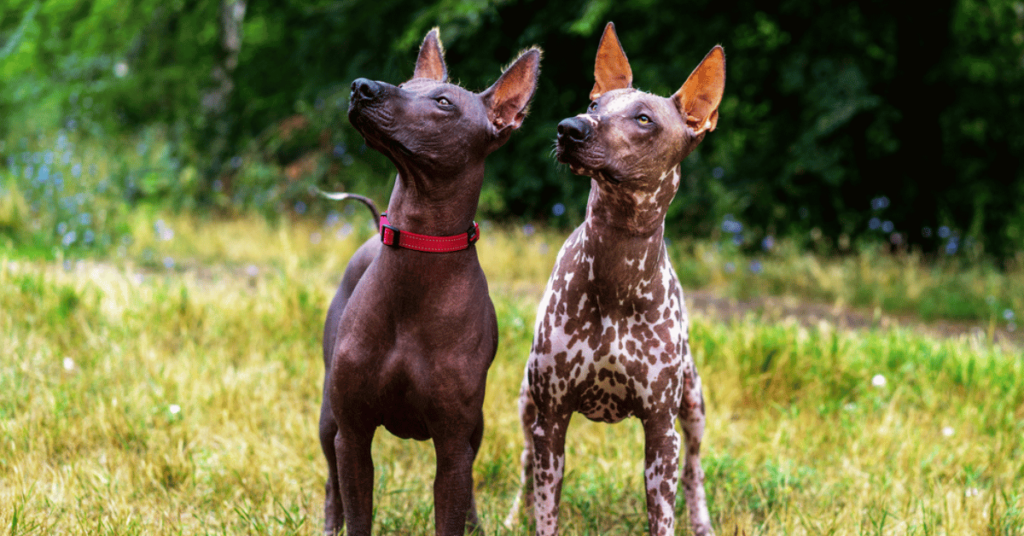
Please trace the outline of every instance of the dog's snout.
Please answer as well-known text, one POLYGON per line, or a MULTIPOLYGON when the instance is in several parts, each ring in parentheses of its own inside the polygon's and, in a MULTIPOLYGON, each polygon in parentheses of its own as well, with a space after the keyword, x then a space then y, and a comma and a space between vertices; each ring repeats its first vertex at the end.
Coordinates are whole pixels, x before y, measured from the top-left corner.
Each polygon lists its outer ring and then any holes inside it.
POLYGON ((567 137, 571 142, 580 143, 587 141, 590 137, 592 133, 592 129, 588 123, 574 117, 565 119, 558 124, 557 128, 558 138, 562 139, 567 137))
POLYGON ((350 102, 367 101, 371 101, 379 97, 381 90, 380 84, 365 78, 359 78, 352 82, 350 97, 350 102))

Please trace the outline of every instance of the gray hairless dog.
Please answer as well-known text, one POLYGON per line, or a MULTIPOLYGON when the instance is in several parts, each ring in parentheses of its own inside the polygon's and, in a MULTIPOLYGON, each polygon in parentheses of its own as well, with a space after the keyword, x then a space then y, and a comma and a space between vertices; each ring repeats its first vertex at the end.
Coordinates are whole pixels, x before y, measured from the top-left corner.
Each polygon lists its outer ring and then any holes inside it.
POLYGON ((381 236, 365 242, 352 257, 328 312, 324 330, 323 353, 326 370, 319 436, 328 466, 325 507, 325 532, 333 535, 344 528, 349 536, 369 535, 372 522, 373 465, 370 442, 380 425, 398 437, 433 441, 437 458, 434 492, 436 534, 451 536, 479 528, 473 497, 472 466, 482 439, 485 378, 496 351, 498 335, 495 314, 474 244, 480 232, 473 222, 483 179, 485 157, 504 144, 523 121, 539 75, 540 49, 525 50, 489 89, 475 94, 449 82, 437 29, 424 38, 412 79, 398 86, 365 79, 353 81, 348 115, 368 146, 385 154, 399 170, 386 215, 381 217, 381 236))

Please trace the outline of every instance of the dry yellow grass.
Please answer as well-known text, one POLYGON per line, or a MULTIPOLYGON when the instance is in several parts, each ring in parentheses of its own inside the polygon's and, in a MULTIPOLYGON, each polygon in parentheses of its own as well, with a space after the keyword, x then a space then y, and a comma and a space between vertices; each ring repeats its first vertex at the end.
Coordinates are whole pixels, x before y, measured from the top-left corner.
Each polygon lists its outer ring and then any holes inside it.
MULTIPOLYGON (((141 239, 128 250, 128 258, 153 258, 147 263, 0 261, 0 524, 10 534, 319 534, 325 472, 316 432, 322 377, 319 340, 324 311, 349 254, 369 232, 358 228, 346 235, 301 222, 274 227, 262 224, 167 218, 177 234, 175 240, 141 239), (164 257, 175 259, 173 269, 161 267, 164 257)), ((754 315, 727 325, 701 316, 694 319, 694 348, 707 390, 709 424, 703 453, 713 520, 720 534, 1024 534, 1024 365, 1019 354, 975 338, 940 340, 902 330, 847 332, 789 321, 767 325, 754 315)), ((502 330, 499 353, 489 375, 486 404, 487 430, 475 468, 479 509, 488 533, 505 533, 499 526, 517 489, 521 439, 515 400, 532 333, 534 308, 560 242, 559 236, 491 228, 480 246, 502 330)), ((610 427, 576 418, 570 430, 562 518, 564 534, 637 534, 647 532, 642 486, 642 433, 634 420, 610 427)), ((434 466, 431 444, 397 440, 381 430, 375 442, 377 534, 428 534, 434 532, 430 487, 434 466)), ((680 499, 680 533, 686 533, 685 508, 680 499)))

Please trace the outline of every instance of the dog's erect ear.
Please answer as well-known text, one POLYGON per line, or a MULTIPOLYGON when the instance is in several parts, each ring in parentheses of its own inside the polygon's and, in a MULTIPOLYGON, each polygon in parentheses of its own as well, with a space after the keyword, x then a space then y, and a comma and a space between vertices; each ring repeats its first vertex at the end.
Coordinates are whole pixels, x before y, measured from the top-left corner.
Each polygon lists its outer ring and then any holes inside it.
POLYGON ((724 49, 720 46, 715 46, 691 74, 681 88, 671 98, 676 105, 687 124, 697 134, 713 131, 717 125, 718 113, 718 108, 723 96, 726 75, 724 49))
POLYGON ((595 100, 603 94, 616 89, 630 88, 632 84, 632 73, 626 56, 617 37, 613 23, 609 22, 606 26, 599 45, 595 65, 595 84, 590 94, 590 99, 595 100))
POLYGON ((439 29, 435 27, 428 32, 421 46, 417 60, 413 78, 426 78, 442 82, 446 82, 448 78, 446 66, 444 60, 444 49, 439 37, 439 29))
POLYGON ((536 89, 540 71, 541 49, 534 47, 523 52, 503 73, 495 83, 480 95, 487 109, 488 117, 498 134, 510 128, 513 130, 519 128, 524 120, 529 103, 536 89))

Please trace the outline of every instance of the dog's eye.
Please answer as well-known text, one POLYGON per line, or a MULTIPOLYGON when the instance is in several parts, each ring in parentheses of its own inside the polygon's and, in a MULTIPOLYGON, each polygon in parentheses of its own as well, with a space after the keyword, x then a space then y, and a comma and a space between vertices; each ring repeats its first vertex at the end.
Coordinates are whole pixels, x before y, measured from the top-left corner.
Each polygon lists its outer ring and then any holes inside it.
POLYGON ((651 123, 651 119, 646 114, 642 114, 636 117, 636 119, 639 124, 644 125, 651 123))
POLYGON ((449 106, 452 104, 450 100, 444 97, 439 97, 435 100, 442 106, 449 106))
POLYGON ((592 101, 594 102, 591 102, 588 108, 589 111, 593 112, 597 110, 598 105, 596 101, 592 101))

